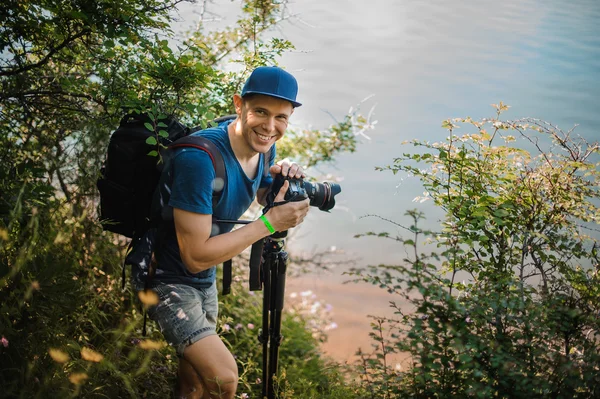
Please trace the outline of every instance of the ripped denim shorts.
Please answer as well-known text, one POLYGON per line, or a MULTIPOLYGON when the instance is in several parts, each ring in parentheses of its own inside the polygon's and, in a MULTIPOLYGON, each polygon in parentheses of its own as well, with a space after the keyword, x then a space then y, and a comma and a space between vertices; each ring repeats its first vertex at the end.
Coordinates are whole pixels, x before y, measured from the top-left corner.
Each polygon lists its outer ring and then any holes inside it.
POLYGON ((210 335, 216 335, 216 327, 218 312, 218 291, 215 282, 209 288, 199 289, 183 284, 160 284, 152 289, 158 294, 159 300, 158 304, 149 308, 148 313, 149 317, 157 322, 167 342, 176 348, 177 354, 182 357, 186 347, 210 335))

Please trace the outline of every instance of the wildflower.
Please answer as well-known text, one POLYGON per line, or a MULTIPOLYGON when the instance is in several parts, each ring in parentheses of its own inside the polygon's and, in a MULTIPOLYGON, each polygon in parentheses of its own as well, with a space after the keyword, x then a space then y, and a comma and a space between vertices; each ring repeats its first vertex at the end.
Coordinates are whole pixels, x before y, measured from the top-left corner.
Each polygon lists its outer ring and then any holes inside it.
POLYGON ((324 328, 325 331, 332 330, 332 329, 336 329, 338 327, 337 323, 333 322, 331 323, 324 328))
POLYGON ((236 330, 239 330, 244 327, 243 326, 241 323, 238 323, 235 327, 236 330))
POLYGON ((146 350, 158 350, 165 346, 164 342, 149 340, 151 339, 146 339, 148 340, 143 340, 139 342, 139 347, 146 350))
POLYGON ((223 326, 223 330, 228 331, 230 331, 231 328, 229 324, 224 324, 223 326))
POLYGON ((298 294, 296 292, 292 292, 290 295, 291 298, 296 298, 298 294))
POLYGON ((0 341, 5 348, 8 347, 9 342, 3 335, 1 339, 0 340, 0 341))
POLYGON ((89 376, 85 373, 74 373, 69 376, 69 378, 70 382, 76 385, 81 385, 88 377, 89 376))
POLYGON ((241 395, 241 399, 248 399, 249 397, 247 393, 242 393, 241 395))
POLYGON ((256 384, 261 384, 262 380, 259 378, 256 379, 256 384))
POLYGON ((300 294, 302 297, 306 297, 312 295, 312 291, 309 290, 307 291, 300 292, 302 293, 300 294))
POLYGON ((97 363, 103 360, 103 355, 89 348, 85 347, 81 349, 81 356, 84 360, 92 362, 97 362, 97 363))
POLYGON ((325 311, 328 312, 332 311, 333 307, 331 304, 326 304, 325 311))
POLYGON ((138 292, 138 296, 140 300, 144 305, 151 306, 155 305, 159 303, 159 298, 157 294, 153 291, 149 290, 145 291, 140 291, 138 292))
POLYGON ((34 290, 40 290, 40 285, 38 281, 33 281, 31 284, 31 288, 34 290))
POLYGON ((250 329, 254 329, 255 325, 254 327, 254 324, 250 323, 248 323, 247 327, 250 329))
POLYGON ((48 352, 52 359, 58 363, 66 363, 70 358, 68 354, 58 349, 49 348, 48 352))

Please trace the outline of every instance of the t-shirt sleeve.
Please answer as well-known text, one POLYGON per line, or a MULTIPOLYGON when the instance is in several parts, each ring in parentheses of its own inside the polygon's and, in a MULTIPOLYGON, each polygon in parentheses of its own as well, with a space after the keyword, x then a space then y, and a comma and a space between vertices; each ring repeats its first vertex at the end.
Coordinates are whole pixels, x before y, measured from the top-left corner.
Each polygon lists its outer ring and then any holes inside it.
MULTIPOLYGON (((263 171, 263 174, 259 188, 265 188, 270 187, 273 181, 273 179, 269 171, 269 170, 263 171)), ((268 153, 263 155, 264 156, 269 156, 268 167, 268 169, 273 165, 275 160, 276 154, 276 148, 274 144, 272 148, 268 153)))
POLYGON ((209 155, 202 150, 190 148, 181 149, 174 157, 172 161, 172 167, 173 179, 171 187, 172 191, 169 201, 169 206, 191 212, 202 214, 212 214, 212 187, 215 176, 214 167, 209 155))

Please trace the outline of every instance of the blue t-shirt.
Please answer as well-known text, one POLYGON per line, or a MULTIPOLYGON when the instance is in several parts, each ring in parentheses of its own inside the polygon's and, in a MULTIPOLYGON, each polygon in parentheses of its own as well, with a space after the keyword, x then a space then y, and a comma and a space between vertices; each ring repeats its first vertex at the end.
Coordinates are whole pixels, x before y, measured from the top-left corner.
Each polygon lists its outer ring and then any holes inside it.
MULTIPOLYGON (((222 186, 222 182, 215 181, 215 171, 209 155, 203 150, 187 147, 174 150, 166 161, 160 185, 162 190, 170 191, 168 205, 163 205, 163 219, 167 220, 165 225, 168 232, 157 247, 155 255, 158 266, 154 280, 164 283, 181 283, 200 288, 207 288, 215 281, 216 271, 215 266, 195 274, 189 272, 181 259, 177 240, 170 217, 174 208, 202 214, 213 214, 213 219, 226 220, 238 220, 252 203, 259 188, 265 188, 271 186, 272 178, 269 172, 264 170, 264 156, 270 155, 269 165, 274 164, 275 152, 274 148, 267 154, 260 154, 255 179, 248 178, 238 161, 231 146, 227 130, 231 121, 227 121, 216 127, 203 130, 192 135, 201 135, 213 142, 220 151, 225 165, 227 181, 219 200, 213 210, 213 184, 222 186)), ((213 224, 211 236, 228 232, 235 226, 228 223, 213 224)), ((137 272, 138 281, 144 281, 147 268, 142 265, 137 265, 137 272)))

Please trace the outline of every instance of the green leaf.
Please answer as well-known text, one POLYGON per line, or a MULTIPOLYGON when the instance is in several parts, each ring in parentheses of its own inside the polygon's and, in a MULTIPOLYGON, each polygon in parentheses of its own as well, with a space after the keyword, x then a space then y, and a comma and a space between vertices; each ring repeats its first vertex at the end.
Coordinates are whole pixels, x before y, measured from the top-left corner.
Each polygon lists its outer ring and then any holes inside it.
POLYGON ((147 121, 144 125, 148 130, 153 131, 154 131, 154 127, 148 122, 147 121))
POLYGON ((164 130, 160 130, 158 134, 159 134, 159 136, 166 138, 170 137, 169 136, 168 132, 164 130))
POLYGON ((151 151, 146 155, 156 157, 158 156, 158 151, 154 150, 152 151, 151 151))
POLYGON ((150 145, 156 145, 157 143, 157 141, 155 137, 151 136, 146 139, 146 143, 150 145))
POLYGON ((156 125, 159 127, 168 127, 168 125, 163 122, 160 122, 156 125))

